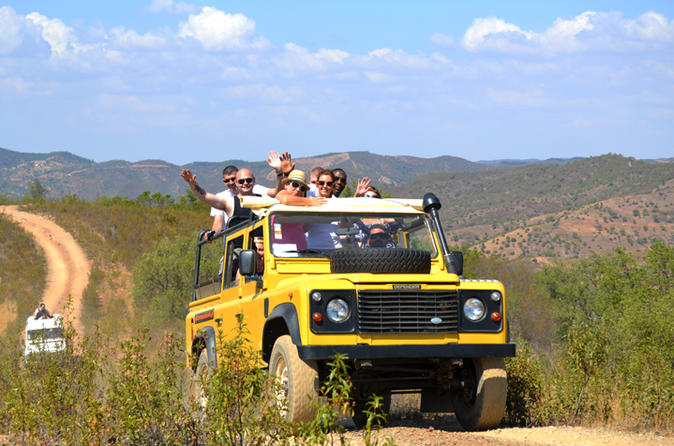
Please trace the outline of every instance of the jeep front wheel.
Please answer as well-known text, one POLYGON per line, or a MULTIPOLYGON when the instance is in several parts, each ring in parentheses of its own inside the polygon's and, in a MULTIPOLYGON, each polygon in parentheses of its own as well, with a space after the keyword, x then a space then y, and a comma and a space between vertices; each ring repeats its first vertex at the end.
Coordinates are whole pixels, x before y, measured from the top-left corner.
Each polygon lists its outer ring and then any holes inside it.
POLYGON ((207 349, 203 349, 200 353, 196 370, 190 379, 187 395, 187 403, 189 408, 196 416, 201 417, 204 415, 207 404, 206 388, 209 376, 212 369, 208 363, 207 349))
POLYGON ((278 398, 284 416, 290 421, 294 422, 311 420, 313 416, 314 402, 317 395, 317 383, 318 379, 317 366, 314 361, 304 361, 299 357, 298 352, 289 335, 283 335, 276 340, 271 353, 269 365, 269 372, 278 379, 280 387, 278 398))
POLYGON ((506 405, 507 381, 504 358, 476 358, 465 361, 460 373, 461 388, 452 393, 452 402, 456 417, 465 430, 485 430, 498 426, 502 419, 506 405))

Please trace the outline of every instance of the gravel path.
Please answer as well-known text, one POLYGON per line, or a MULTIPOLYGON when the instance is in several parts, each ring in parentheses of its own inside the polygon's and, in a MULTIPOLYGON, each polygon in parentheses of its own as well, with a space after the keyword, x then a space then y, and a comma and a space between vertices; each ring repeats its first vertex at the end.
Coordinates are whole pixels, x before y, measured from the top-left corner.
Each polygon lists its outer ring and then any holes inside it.
MULTIPOLYGON (((63 314, 68 297, 71 296, 73 305, 72 314, 74 325, 78 332, 83 333, 80 322, 81 300, 83 292, 88 282, 90 270, 90 263, 82 249, 69 233, 49 219, 39 215, 18 210, 18 206, 12 205, 10 206, 0 206, 0 211, 8 215, 25 230, 33 235, 37 244, 43 249, 47 263, 48 276, 46 282, 46 287, 41 298, 35 297, 35 305, 43 301, 50 312, 63 314)), ((18 315, 24 318, 30 315, 18 315)))

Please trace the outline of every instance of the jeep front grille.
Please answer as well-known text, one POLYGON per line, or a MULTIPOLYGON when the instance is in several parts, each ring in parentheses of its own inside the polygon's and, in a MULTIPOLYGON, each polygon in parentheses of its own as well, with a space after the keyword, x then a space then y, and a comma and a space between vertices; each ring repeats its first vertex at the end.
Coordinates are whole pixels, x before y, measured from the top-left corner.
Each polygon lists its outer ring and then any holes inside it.
POLYGON ((388 334, 393 333, 457 333, 459 324, 459 314, 458 291, 452 290, 424 291, 420 290, 410 291, 388 290, 359 290, 358 295, 358 328, 360 333, 388 334))

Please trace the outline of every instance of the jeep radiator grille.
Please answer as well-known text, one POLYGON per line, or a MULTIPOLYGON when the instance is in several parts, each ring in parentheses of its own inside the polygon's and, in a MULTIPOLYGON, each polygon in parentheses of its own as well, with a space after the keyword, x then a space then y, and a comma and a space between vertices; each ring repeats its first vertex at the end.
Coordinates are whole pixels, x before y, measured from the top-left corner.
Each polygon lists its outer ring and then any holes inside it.
POLYGON ((359 290, 358 295, 358 327, 360 333, 375 333, 379 334, 398 333, 457 333, 459 324, 458 292, 453 290, 424 291, 420 290, 410 291, 388 290, 359 290))

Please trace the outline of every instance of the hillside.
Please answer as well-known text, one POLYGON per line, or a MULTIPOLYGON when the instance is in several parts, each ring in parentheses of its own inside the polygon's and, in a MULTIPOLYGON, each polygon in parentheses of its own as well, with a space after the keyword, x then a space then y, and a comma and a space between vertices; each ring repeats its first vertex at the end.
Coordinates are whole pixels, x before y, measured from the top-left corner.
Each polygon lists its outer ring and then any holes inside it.
MULTIPOLYGON (((255 162, 239 160, 229 160, 217 162, 197 162, 179 166, 160 160, 146 160, 133 163, 117 160, 98 163, 64 152, 41 154, 15 152, 0 148, 0 194, 15 199, 21 198, 27 191, 29 183, 36 179, 48 189, 50 199, 75 194, 79 197, 90 200, 104 195, 134 198, 145 191, 158 192, 175 196, 182 195, 187 188, 178 175, 182 167, 189 168, 197 174, 201 183, 209 190, 222 190, 221 172, 224 167, 230 164, 251 169, 261 184, 271 186, 275 185, 275 176, 263 160, 255 162)), ((368 175, 375 184, 390 186, 403 183, 430 172, 474 172, 505 167, 501 164, 474 163, 458 157, 446 156, 428 159, 409 156, 385 156, 364 152, 337 153, 297 159, 297 168, 308 171, 317 166, 332 168, 342 167, 352 179, 368 175)))
POLYGON ((467 173, 426 175, 402 186, 392 187, 386 191, 395 195, 418 197, 429 191, 436 193, 443 204, 441 211, 449 240, 458 245, 477 246, 484 250, 509 256, 581 256, 593 251, 606 251, 618 246, 632 247, 638 250, 644 249, 655 236, 671 243, 674 215, 671 204, 674 199, 674 190, 671 185, 674 175, 674 163, 651 163, 615 155, 605 155, 562 164, 536 164, 473 174, 467 173))

